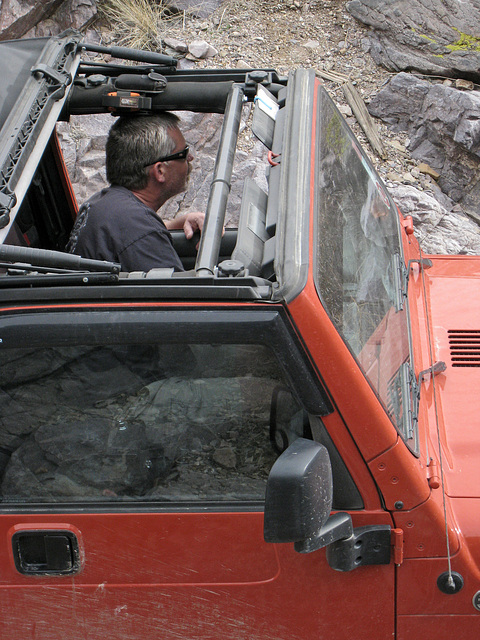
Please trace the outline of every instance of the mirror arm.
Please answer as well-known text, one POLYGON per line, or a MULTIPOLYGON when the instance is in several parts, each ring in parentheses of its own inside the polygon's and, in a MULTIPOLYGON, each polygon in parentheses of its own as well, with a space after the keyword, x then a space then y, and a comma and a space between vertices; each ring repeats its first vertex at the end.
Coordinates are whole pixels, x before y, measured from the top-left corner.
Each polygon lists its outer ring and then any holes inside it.
POLYGON ((347 513, 339 512, 330 516, 325 524, 315 536, 296 542, 294 546, 295 550, 300 553, 310 553, 327 546, 337 541, 351 538, 353 534, 353 528, 351 516, 347 513))

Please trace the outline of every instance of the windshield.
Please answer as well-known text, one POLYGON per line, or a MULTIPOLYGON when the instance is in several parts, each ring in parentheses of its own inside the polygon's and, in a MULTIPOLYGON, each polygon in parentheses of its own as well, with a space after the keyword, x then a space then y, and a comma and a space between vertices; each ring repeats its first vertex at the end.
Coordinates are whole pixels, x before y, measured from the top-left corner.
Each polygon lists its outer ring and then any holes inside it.
POLYGON ((320 87, 318 98, 319 106, 317 136, 318 162, 316 200, 317 222, 316 282, 322 301, 330 316, 359 363, 405 441, 413 436, 404 413, 409 377, 409 339, 407 314, 400 288, 400 266, 403 262, 398 229, 398 215, 395 205, 341 115, 325 92, 320 87))
POLYGON ((21 94, 25 90, 25 86, 28 80, 32 75, 31 70, 47 42, 47 38, 40 38, 36 39, 25 39, 0 43, 0 55, 2 60, 3 74, 3 81, 0 86, 0 126, 2 128, 15 103, 21 94))

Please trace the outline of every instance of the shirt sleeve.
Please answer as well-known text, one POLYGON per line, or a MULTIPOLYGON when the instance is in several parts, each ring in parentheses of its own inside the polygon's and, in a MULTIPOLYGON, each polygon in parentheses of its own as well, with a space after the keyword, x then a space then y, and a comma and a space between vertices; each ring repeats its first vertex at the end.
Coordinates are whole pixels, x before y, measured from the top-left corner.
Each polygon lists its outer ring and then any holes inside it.
POLYGON ((142 236, 127 246, 119 255, 123 270, 128 271, 148 271, 155 268, 174 268, 175 271, 184 271, 183 267, 179 257, 174 248, 168 231, 162 232, 163 231, 154 230, 142 236))

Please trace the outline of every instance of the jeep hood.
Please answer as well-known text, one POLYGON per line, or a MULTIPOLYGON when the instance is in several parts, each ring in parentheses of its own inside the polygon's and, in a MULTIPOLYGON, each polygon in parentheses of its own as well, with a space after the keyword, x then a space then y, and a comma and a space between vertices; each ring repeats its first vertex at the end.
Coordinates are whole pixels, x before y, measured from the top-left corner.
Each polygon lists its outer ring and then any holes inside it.
MULTIPOLYGON (((480 257, 452 256, 431 257, 434 266, 426 271, 427 297, 430 310, 434 360, 445 362, 446 370, 435 377, 435 383, 446 492, 450 497, 480 497, 480 470, 478 463, 480 454, 480 257)), ((430 376, 422 384, 421 392, 432 400, 429 412, 431 441, 435 443, 431 457, 438 457, 435 417, 430 376)))

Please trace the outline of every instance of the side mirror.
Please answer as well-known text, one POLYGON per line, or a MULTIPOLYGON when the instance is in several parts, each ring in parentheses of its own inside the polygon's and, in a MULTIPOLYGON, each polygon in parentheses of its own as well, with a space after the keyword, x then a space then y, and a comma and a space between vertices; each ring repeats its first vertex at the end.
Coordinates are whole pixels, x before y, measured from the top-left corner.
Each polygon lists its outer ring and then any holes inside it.
POLYGON ((302 438, 297 438, 278 458, 271 469, 267 483, 265 503, 264 538, 266 542, 298 542, 312 537, 322 528, 330 515, 333 497, 333 485, 331 467, 327 449, 321 444, 302 438))
POLYGON ((279 457, 273 465, 267 483, 265 503, 264 532, 264 541, 276 543, 294 542, 296 551, 307 553, 323 547, 337 540, 351 536, 353 530, 350 515, 345 513, 338 513, 330 517, 333 497, 333 486, 331 466, 327 449, 321 444, 299 437, 279 457))
POLYGON ((391 530, 389 525, 371 525, 353 529, 352 519, 348 513, 340 512, 330 515, 333 497, 332 471, 327 449, 322 445, 311 440, 298 438, 281 454, 272 467, 267 483, 265 505, 264 530, 264 538, 266 542, 278 543, 293 542, 295 550, 300 553, 309 553, 327 546, 326 555, 330 567, 338 571, 350 571, 362 565, 389 564, 391 555, 391 530))

